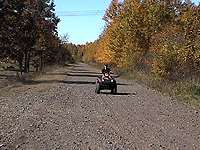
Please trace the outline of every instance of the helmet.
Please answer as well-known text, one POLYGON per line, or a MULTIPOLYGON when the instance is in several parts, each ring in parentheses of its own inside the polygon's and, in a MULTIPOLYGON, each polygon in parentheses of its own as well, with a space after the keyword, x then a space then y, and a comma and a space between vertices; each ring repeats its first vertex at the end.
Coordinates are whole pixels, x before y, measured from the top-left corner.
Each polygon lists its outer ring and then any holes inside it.
POLYGON ((104 64, 104 68, 107 69, 108 67, 107 63, 105 66, 104 64))

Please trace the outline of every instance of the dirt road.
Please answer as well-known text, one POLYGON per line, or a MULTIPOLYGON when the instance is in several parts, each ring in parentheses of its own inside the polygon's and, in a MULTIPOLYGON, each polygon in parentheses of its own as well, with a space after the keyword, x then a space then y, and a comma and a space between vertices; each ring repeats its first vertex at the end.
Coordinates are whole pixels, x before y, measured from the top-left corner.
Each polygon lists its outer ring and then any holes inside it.
POLYGON ((20 85, 16 87, 11 87, 1 92, 0 101, 0 150, 10 149, 35 150, 166 150, 200 150, 200 112, 182 104, 171 98, 163 96, 156 92, 136 83, 117 78, 118 84, 118 94, 114 95, 104 92, 98 95, 94 93, 95 87, 95 80, 99 71, 85 64, 79 63, 63 69, 46 74, 46 78, 28 82, 26 85, 20 85))

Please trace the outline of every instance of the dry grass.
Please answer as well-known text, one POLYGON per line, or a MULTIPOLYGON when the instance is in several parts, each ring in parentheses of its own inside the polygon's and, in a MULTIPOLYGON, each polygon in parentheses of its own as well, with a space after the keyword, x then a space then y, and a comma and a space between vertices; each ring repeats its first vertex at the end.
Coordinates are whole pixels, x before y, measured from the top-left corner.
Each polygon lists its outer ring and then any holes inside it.
POLYGON ((131 80, 135 80, 141 84, 141 83, 146 85, 161 92, 161 93, 174 97, 180 101, 190 105, 191 106, 195 108, 200 108, 200 83, 197 81, 192 80, 184 81, 170 81, 159 78, 157 78, 154 76, 150 74, 150 75, 145 74, 145 73, 135 71, 133 72, 125 72, 123 75, 124 78, 131 80))

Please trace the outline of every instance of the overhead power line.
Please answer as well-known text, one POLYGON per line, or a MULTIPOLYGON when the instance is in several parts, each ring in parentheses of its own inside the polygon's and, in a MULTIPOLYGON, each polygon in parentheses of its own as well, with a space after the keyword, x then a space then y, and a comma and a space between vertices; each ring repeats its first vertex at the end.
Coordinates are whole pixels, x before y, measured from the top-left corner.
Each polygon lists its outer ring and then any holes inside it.
POLYGON ((56 15, 61 16, 100 16, 105 14, 105 10, 85 10, 81 11, 60 11, 56 12, 56 15))

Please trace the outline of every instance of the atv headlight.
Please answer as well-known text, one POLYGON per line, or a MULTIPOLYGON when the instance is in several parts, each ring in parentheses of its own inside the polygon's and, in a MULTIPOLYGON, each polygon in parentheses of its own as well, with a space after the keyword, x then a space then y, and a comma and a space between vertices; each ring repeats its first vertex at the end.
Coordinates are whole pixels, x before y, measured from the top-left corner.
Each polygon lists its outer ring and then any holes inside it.
POLYGON ((113 80, 110 81, 113 82, 113 80))

